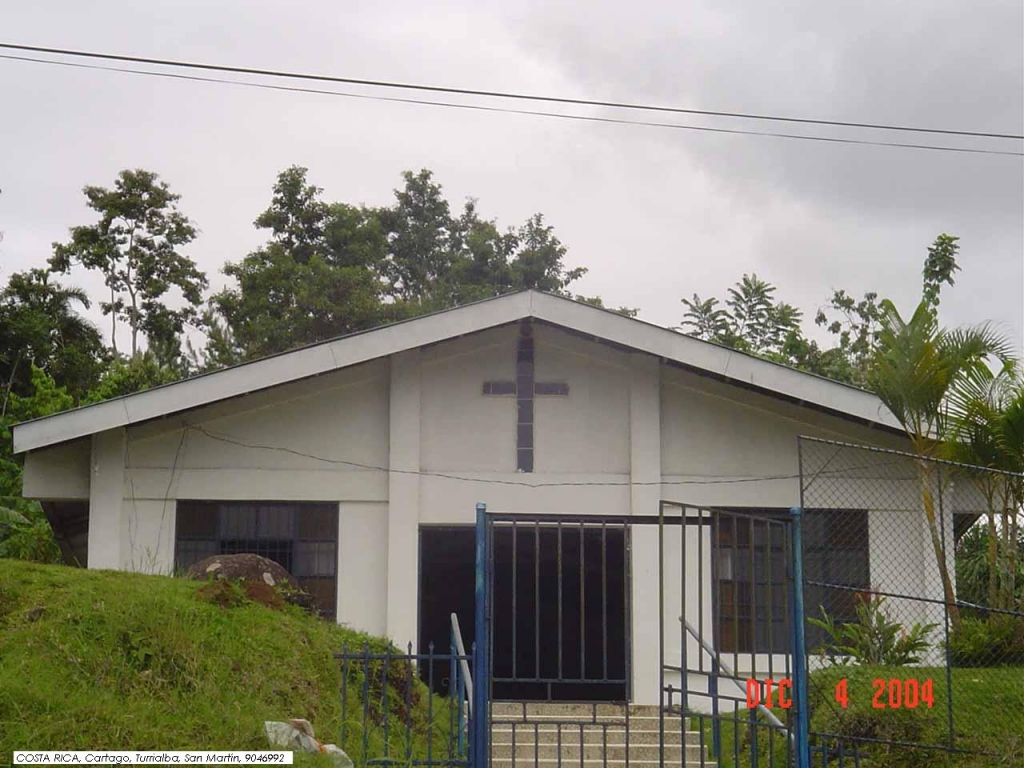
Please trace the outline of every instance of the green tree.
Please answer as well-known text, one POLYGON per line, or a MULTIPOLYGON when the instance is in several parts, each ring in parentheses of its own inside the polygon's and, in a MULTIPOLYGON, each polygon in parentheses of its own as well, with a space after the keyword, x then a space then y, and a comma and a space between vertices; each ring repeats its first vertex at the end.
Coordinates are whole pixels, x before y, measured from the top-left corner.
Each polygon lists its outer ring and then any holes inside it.
POLYGON ((834 291, 827 306, 818 310, 815 319, 816 326, 824 327, 835 338, 836 344, 831 350, 831 365, 825 364, 820 372, 861 387, 867 386, 869 362, 880 332, 880 320, 881 314, 878 293, 867 291, 859 301, 841 289, 834 291))
POLYGON ((131 357, 140 354, 140 336, 147 337, 152 348, 169 363, 180 353, 180 337, 186 323, 195 322, 207 281, 205 275, 179 250, 194 240, 197 231, 187 217, 177 209, 179 197, 154 173, 140 169, 121 171, 112 189, 87 185, 83 190, 89 206, 100 215, 95 224, 72 227, 70 240, 65 244, 55 243, 50 265, 54 272, 67 272, 76 264, 103 273, 110 300, 100 304, 103 313, 111 316, 111 343, 116 353, 116 331, 118 319, 127 322, 131 335, 131 357), (184 307, 172 310, 165 302, 171 288, 178 288, 184 301, 184 307))
POLYGON ((37 502, 25 500, 22 495, 23 457, 14 456, 10 425, 15 423, 53 414, 72 407, 75 399, 39 367, 32 365, 29 391, 25 395, 11 394, 7 416, 0 417, 0 556, 54 563, 61 560, 60 551, 42 509, 37 502))
MULTIPOLYGON (((206 350, 188 352, 194 367, 208 369, 369 328, 384 322, 403 319, 526 288, 552 292, 601 305, 599 297, 573 296, 568 287, 587 271, 583 268, 568 269, 564 263, 566 249, 539 213, 520 227, 502 232, 495 221, 480 217, 475 199, 468 200, 458 216, 452 216, 451 207, 429 170, 403 173, 404 186, 396 190, 394 206, 369 208, 324 201, 321 189, 307 182, 307 168, 292 167, 279 174, 270 207, 255 220, 256 227, 270 230, 269 243, 223 270, 238 283, 214 296, 202 323, 209 331, 206 350)), ((635 310, 619 308, 623 314, 635 314, 635 310)))
POLYGON ((104 363, 105 353, 99 331, 75 311, 75 304, 88 308, 90 304, 88 296, 81 289, 64 286, 51 280, 49 273, 41 268, 12 274, 7 285, 0 292, 0 379, 3 383, 0 417, 7 413, 10 395, 28 396, 32 390, 32 370, 34 365, 65 385, 76 401, 96 381, 104 363))
POLYGON ((446 302, 443 292, 458 253, 456 224, 452 218, 449 204, 443 195, 441 186, 433 181, 431 171, 423 169, 417 174, 407 171, 403 173, 404 187, 395 191, 395 206, 379 210, 379 216, 387 239, 387 257, 381 266, 381 273, 387 285, 386 293, 397 302, 420 306, 446 302))
POLYGON ((939 235, 929 248, 923 270, 923 289, 922 298, 925 303, 934 308, 939 307, 939 296, 942 285, 953 286, 955 282, 954 277, 956 272, 961 271, 956 259, 959 249, 959 238, 944 233, 939 235))
POLYGON ((82 404, 90 404, 135 393, 176 381, 180 379, 179 371, 172 367, 162 365, 153 354, 147 351, 129 359, 117 358, 111 361, 98 382, 83 398, 82 404))
POLYGON ((755 275, 744 274, 741 280, 728 289, 728 296, 723 307, 717 298, 702 299, 695 293, 691 299, 680 300, 687 309, 681 326, 696 337, 736 349, 772 358, 782 362, 796 362, 790 357, 798 349, 795 342, 802 337, 800 326, 802 312, 791 304, 774 301, 776 287, 755 275))
MULTIPOLYGON (((881 303, 880 334, 871 361, 868 380, 870 386, 902 426, 916 454, 926 457, 935 456, 940 452, 941 441, 950 434, 949 399, 960 387, 989 375, 988 360, 993 357, 1003 361, 1010 360, 1011 351, 1008 343, 987 325, 949 330, 939 327, 934 305, 923 299, 908 320, 903 319, 891 301, 885 300, 881 303)), ((917 462, 922 504, 951 616, 955 625, 959 625, 959 613, 955 606, 955 596, 938 527, 932 485, 935 464, 925 459, 917 462)))
POLYGON ((390 317, 408 317, 510 292, 533 289, 575 298, 568 286, 586 274, 586 267, 566 268, 564 261, 567 251, 541 213, 535 214, 519 227, 500 232, 496 221, 480 218, 476 200, 468 199, 459 217, 452 217, 450 205, 428 169, 415 174, 408 171, 403 174, 404 187, 395 191, 396 205, 378 211, 387 239, 387 257, 379 266, 390 317))
MULTIPOLYGON (((1004 366, 997 374, 987 369, 960 384, 949 396, 949 425, 942 452, 948 459, 997 472, 964 470, 959 473, 979 491, 986 503, 987 536, 987 606, 1013 610, 1019 585, 1021 522, 1020 518, 1024 501, 1024 385, 1018 366, 1004 366)), ((1019 606, 1024 611, 1024 597, 1019 606)))
POLYGON ((239 262, 226 264, 223 272, 237 281, 237 287, 227 288, 213 296, 207 320, 212 323, 210 340, 214 343, 207 362, 215 365, 262 356, 371 327, 381 318, 380 288, 374 269, 384 256, 385 239, 374 210, 323 202, 320 189, 306 182, 307 168, 292 167, 278 175, 270 207, 255 220, 256 227, 270 230, 269 242, 239 262))
MULTIPOLYGON (((998 608, 1003 600, 998 595, 999 590, 1010 584, 1009 574, 1002 570, 1006 566, 992 559, 991 550, 993 543, 1002 547, 1003 541, 997 530, 994 536, 986 523, 974 525, 960 537, 956 545, 956 557, 955 568, 958 596, 961 601, 998 608)), ((1016 542, 1016 569, 1013 575, 1013 581, 1016 585, 1016 605, 1024 600, 1024 536, 1019 533, 1016 542)), ((998 559, 1008 564, 1009 558, 999 552, 998 559)), ((1015 604, 1011 599, 1010 608, 1015 604)))

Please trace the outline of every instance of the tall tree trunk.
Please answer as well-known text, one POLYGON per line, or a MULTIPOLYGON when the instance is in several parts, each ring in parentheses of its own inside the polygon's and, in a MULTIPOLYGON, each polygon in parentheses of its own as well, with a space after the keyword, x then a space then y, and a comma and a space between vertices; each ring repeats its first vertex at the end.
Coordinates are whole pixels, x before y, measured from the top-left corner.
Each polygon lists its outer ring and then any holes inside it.
POLYGON ((998 535, 995 511, 995 490, 989 486, 986 491, 988 530, 988 605, 996 608, 998 599, 998 535))
POLYGON ((1019 525, 1017 511, 1017 501, 1010 482, 1007 482, 1007 505, 1009 521, 1008 579, 1005 608, 1012 611, 1016 596, 1019 538, 1019 525))
POLYGON ((933 495, 928 485, 930 469, 924 462, 918 462, 918 466, 921 489, 921 495, 937 565, 941 576, 946 603, 953 630, 959 629, 960 623, 960 616, 955 594, 946 559, 944 546, 937 522, 933 495))
POLYGON ((116 356, 118 351, 116 339, 116 310, 114 306, 116 296, 113 287, 110 288, 111 300, 111 320, 112 324, 111 341, 112 348, 116 356))
POLYGON ((1001 609, 1012 607, 1014 597, 1011 591, 1011 553, 1014 546, 1011 536, 1010 513, 1008 496, 1009 490, 1008 485, 1004 485, 1001 502, 1001 542, 1002 546, 1000 568, 1001 582, 1000 601, 997 607, 1001 609))
POLYGON ((11 368, 11 372, 5 387, 2 409, 0 409, 0 418, 5 417, 10 396, 17 367, 20 361, 22 353, 22 349, 19 349, 11 368))

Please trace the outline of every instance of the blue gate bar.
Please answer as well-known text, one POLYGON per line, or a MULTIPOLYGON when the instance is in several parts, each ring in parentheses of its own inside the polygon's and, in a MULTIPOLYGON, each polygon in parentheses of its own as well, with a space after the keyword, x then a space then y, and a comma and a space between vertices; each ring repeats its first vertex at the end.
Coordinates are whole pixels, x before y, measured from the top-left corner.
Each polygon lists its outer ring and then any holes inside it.
POLYGON ((796 768, 810 768, 809 739, 809 703, 807 679, 807 661, 805 639, 805 613, 803 584, 804 580, 803 565, 802 530, 803 510, 799 507, 795 507, 790 510, 793 522, 792 529, 793 551, 793 600, 794 608, 792 620, 793 644, 793 673, 794 693, 796 700, 795 724, 796 740, 795 746, 796 768))
POLYGON ((472 744, 471 765, 475 768, 487 768, 489 764, 489 706, 490 684, 488 623, 489 619, 487 565, 487 521, 486 504, 479 501, 476 505, 476 530, 475 551, 476 559, 475 582, 475 634, 473 702, 472 715, 472 744))

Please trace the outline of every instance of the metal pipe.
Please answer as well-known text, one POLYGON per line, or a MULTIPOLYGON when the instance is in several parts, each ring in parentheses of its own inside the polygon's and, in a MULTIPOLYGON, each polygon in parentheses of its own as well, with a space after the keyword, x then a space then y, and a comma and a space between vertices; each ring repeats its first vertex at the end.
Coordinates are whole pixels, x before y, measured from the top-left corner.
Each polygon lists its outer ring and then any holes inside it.
POLYGON ((794 598, 792 626, 793 634, 793 679, 796 702, 796 768, 810 768, 809 743, 809 701, 807 679, 804 612, 802 525, 802 508, 796 507, 790 510, 793 522, 792 528, 793 548, 793 590, 794 598))
MULTIPOLYGON (((712 664, 716 665, 723 670, 728 678, 738 679, 736 673, 725 661, 721 660, 720 654, 702 638, 684 616, 679 616, 680 621, 684 626, 687 632, 693 636, 701 646, 712 658, 712 664)), ((774 726, 788 732, 783 723, 766 707, 762 703, 755 708, 764 715, 769 722, 774 726)))
POLYGON ((472 741, 473 747, 471 762, 474 768, 485 768, 489 763, 489 731, 488 704, 490 672, 488 667, 489 645, 488 637, 489 621, 487 562, 488 549, 487 545, 488 531, 486 504, 476 503, 476 540, 475 545, 476 561, 475 584, 475 646, 474 661, 477 684, 474 690, 474 701, 472 727, 472 741))
POLYGON ((473 707, 473 683, 458 619, 457 615, 453 612, 450 616, 455 646, 455 650, 459 658, 458 662, 461 668, 467 697, 469 704, 469 713, 472 717, 473 707))

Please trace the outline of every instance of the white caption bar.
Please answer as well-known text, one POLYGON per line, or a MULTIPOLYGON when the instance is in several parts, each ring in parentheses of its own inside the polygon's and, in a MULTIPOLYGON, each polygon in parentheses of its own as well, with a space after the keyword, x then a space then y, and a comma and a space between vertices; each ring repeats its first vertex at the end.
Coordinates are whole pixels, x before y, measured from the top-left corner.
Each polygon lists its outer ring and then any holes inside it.
POLYGON ((238 765, 293 765, 293 753, 289 751, 201 751, 197 750, 157 751, 129 751, 75 750, 71 751, 17 751, 13 753, 13 765, 238 765))

